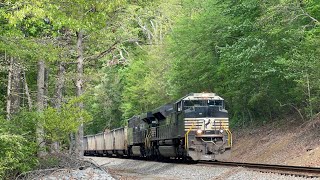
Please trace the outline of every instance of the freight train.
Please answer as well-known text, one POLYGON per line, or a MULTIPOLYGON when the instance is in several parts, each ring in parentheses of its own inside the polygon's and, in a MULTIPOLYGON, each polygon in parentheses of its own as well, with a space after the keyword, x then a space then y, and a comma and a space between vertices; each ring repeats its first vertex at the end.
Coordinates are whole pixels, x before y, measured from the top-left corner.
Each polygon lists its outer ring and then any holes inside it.
POLYGON ((111 156, 144 157, 151 159, 173 158, 198 161, 201 160, 225 160, 230 154, 232 143, 232 135, 229 129, 229 124, 228 113, 225 107, 224 99, 214 93, 191 93, 171 104, 164 105, 152 111, 130 118, 126 127, 109 130, 93 135, 88 135, 84 137, 84 155, 111 156))

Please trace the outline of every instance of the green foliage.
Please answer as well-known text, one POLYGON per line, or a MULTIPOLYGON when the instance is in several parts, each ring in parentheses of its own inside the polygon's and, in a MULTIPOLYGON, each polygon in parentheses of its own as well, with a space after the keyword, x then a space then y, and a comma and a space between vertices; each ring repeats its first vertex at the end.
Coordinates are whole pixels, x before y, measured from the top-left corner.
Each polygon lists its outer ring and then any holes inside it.
POLYGON ((28 119, 24 119, 24 118, 33 116, 32 114, 22 113, 21 116, 18 116, 10 121, 5 120, 0 118, 0 178, 2 179, 13 178, 20 173, 26 171, 32 170, 37 164, 36 152, 37 148, 36 143, 34 143, 35 137, 35 131, 34 127, 33 120, 28 119), (23 119, 25 120, 21 121, 22 117, 23 119))
POLYGON ((1 26, 0 35, 0 51, 3 52, 4 50, 7 56, 12 56, 16 58, 27 59, 32 62, 39 61, 37 60, 41 59, 49 61, 54 61, 58 59, 58 53, 62 51, 62 49, 56 46, 54 40, 47 38, 48 37, 57 35, 58 29, 55 29, 49 19, 46 18, 46 13, 44 9, 39 7, 39 3, 33 4, 33 1, 26 3, 19 1, 10 2, 6 1, 1 4, 5 8, 1 8, 0 15, 1 26))
POLYGON ((69 134, 72 132, 76 132, 80 123, 87 123, 92 119, 91 115, 86 111, 79 108, 78 104, 84 100, 84 97, 74 98, 68 101, 68 103, 63 104, 60 110, 50 107, 46 108, 42 113, 36 112, 31 112, 23 111, 16 115, 9 121, 0 118, 0 178, 11 178, 19 174, 19 173, 31 170, 39 163, 36 155, 38 147, 36 143, 36 125, 38 122, 42 122, 45 132, 45 141, 48 143, 56 141, 65 143, 69 141, 69 134))
MULTIPOLYGON (((227 30, 231 20, 224 16, 221 12, 218 5, 211 1, 201 1, 201 4, 197 4, 202 8, 197 10, 190 16, 186 16, 178 21, 168 43, 169 54, 173 64, 169 75, 170 85, 173 94, 176 99, 192 92, 214 91, 215 84, 216 80, 212 79, 218 68, 219 54, 220 49, 225 46, 229 39, 228 38, 229 33, 227 30)), ((194 4, 187 4, 192 8, 194 4)))
POLYGON ((124 84, 121 102, 120 106, 123 113, 123 119, 125 120, 135 115, 151 110, 172 100, 169 89, 168 78, 167 80, 168 70, 171 65, 170 59, 167 56, 165 40, 167 36, 172 30, 172 25, 175 19, 180 17, 181 5, 174 0, 155 3, 149 6, 139 9, 139 13, 137 22, 141 30, 139 34, 142 44, 135 48, 130 49, 134 52, 134 55, 130 57, 128 64, 124 70, 120 72, 124 84))
POLYGON ((204 1, 204 8, 200 9, 199 14, 195 13, 190 17, 185 17, 183 21, 178 21, 177 29, 172 33, 169 45, 174 65, 169 76, 173 93, 177 97, 191 91, 214 91, 226 98, 231 117, 238 123, 250 121, 270 119, 298 110, 307 117, 319 111, 318 105, 319 101, 319 81, 314 77, 319 77, 319 73, 314 69, 319 67, 319 61, 315 61, 318 51, 317 38, 318 26, 317 17, 311 9, 318 7, 308 1, 302 5, 293 1, 287 1, 281 2, 275 1, 271 3, 247 0, 245 1, 228 1, 221 5, 217 5, 218 1, 204 1))
POLYGON ((157 107, 166 103, 170 102, 171 100, 168 94, 168 90, 165 77, 166 77, 166 71, 169 65, 167 64, 165 59, 161 59, 163 54, 159 54, 159 50, 164 47, 160 45, 156 47, 149 48, 145 46, 134 59, 134 60, 129 67, 125 69, 124 75, 125 81, 125 85, 124 90, 122 96, 122 102, 121 107, 123 111, 123 115, 125 119, 129 118, 140 113, 149 111, 157 107))
POLYGON ((86 134, 92 134, 97 133, 102 131, 106 128, 111 129, 116 128, 123 125, 122 118, 122 113, 120 109, 121 100, 121 96, 123 89, 123 79, 120 75, 124 67, 121 65, 114 66, 107 66, 102 69, 102 76, 100 84, 95 87, 92 91, 87 93, 88 98, 86 98, 85 106, 88 112, 92 114, 94 120, 86 124, 85 129, 86 134))
MULTIPOLYGON (((32 157, 33 153, 32 155, 34 149, 30 150, 28 146, 27 145, 27 140, 22 137, 22 136, 7 134, 0 134, 0 142, 1 146, 0 155, 2 157, 0 163, 0 178, 7 178, 11 176, 13 176, 20 172, 26 171, 31 169, 30 164, 25 161, 26 159, 30 159, 30 154, 32 157)), ((35 163, 36 161, 32 162, 35 163)))
POLYGON ((68 141, 69 133, 75 133, 80 125, 80 124, 90 122, 92 119, 91 115, 86 111, 79 108, 78 104, 82 102, 84 97, 78 97, 70 100, 66 103, 62 105, 61 109, 58 109, 50 107, 46 109, 41 113, 37 113, 39 120, 43 126, 46 133, 46 140, 50 142, 58 141, 56 142, 68 141))

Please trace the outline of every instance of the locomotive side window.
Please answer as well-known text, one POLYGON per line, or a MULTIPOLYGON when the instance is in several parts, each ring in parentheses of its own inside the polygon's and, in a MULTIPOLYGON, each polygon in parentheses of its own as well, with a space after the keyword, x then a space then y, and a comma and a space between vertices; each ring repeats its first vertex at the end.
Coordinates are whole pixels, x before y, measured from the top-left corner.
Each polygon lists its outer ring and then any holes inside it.
POLYGON ((184 107, 193 106, 193 103, 192 102, 188 100, 188 101, 187 100, 185 101, 184 102, 184 106, 186 106, 184 107))
POLYGON ((206 106, 207 104, 206 100, 185 100, 184 102, 184 106, 190 107, 191 106, 206 106))
POLYGON ((221 100, 208 100, 208 105, 211 106, 223 106, 223 101, 221 100))
POLYGON ((178 102, 177 105, 177 110, 179 113, 182 109, 182 102, 178 102))

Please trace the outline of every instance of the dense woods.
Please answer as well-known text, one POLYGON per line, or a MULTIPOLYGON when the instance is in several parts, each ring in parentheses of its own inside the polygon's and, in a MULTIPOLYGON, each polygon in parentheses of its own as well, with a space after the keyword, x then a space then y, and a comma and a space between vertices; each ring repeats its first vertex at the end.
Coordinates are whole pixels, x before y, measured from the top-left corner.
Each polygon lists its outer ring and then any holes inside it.
POLYGON ((0 110, 0 178, 11 178, 22 172, 34 169, 39 163, 39 159, 49 153, 63 151, 82 156, 82 135, 126 125, 128 118, 170 102, 192 92, 214 92, 225 98, 234 129, 245 124, 273 121, 294 115, 298 121, 309 121, 320 112, 320 3, 315 0, 258 1, 252 0, 235 1, 229 0, 169 0, 165 1, 151 0, 139 0, 135 1, 117 0, 110 1, 102 0, 94 1, 78 0, 54 1, 38 0, 25 1, 19 0, 1 0, 0 5, 0 110))

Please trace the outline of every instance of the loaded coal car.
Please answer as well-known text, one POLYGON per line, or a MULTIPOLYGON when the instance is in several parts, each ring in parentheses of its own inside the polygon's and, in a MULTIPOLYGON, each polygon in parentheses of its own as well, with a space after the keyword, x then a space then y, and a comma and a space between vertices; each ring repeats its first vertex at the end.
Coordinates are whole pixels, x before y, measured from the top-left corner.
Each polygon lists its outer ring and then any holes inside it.
POLYGON ((95 135, 87 135, 89 136, 85 136, 83 140, 84 154, 87 155, 95 155, 97 154, 96 150, 96 146, 95 135))
POLYGON ((113 132, 108 129, 107 128, 104 132, 104 140, 105 148, 103 152, 103 155, 110 156, 114 153, 114 139, 113 132))
POLYGON ((198 160, 222 160, 228 157, 232 144, 232 135, 229 129, 228 113, 225 109, 224 100, 220 97, 213 93, 192 93, 180 99, 174 103, 162 106, 150 112, 129 119, 128 126, 129 155, 146 157, 151 158, 176 158, 198 160))
POLYGON ((113 134, 114 142, 113 154, 115 154, 120 156, 127 155, 128 146, 127 141, 127 127, 121 127, 123 128, 119 128, 112 130, 113 134))
POLYGON ((100 156, 104 155, 105 148, 104 133, 102 132, 103 133, 99 133, 95 135, 94 134, 95 144, 96 155, 100 156))
POLYGON ((123 128, 119 128, 111 130, 105 130, 104 132, 93 135, 89 135, 84 137, 84 155, 92 155, 105 156, 116 155, 120 156, 127 155, 128 146, 127 143, 127 127, 121 127, 123 128))

